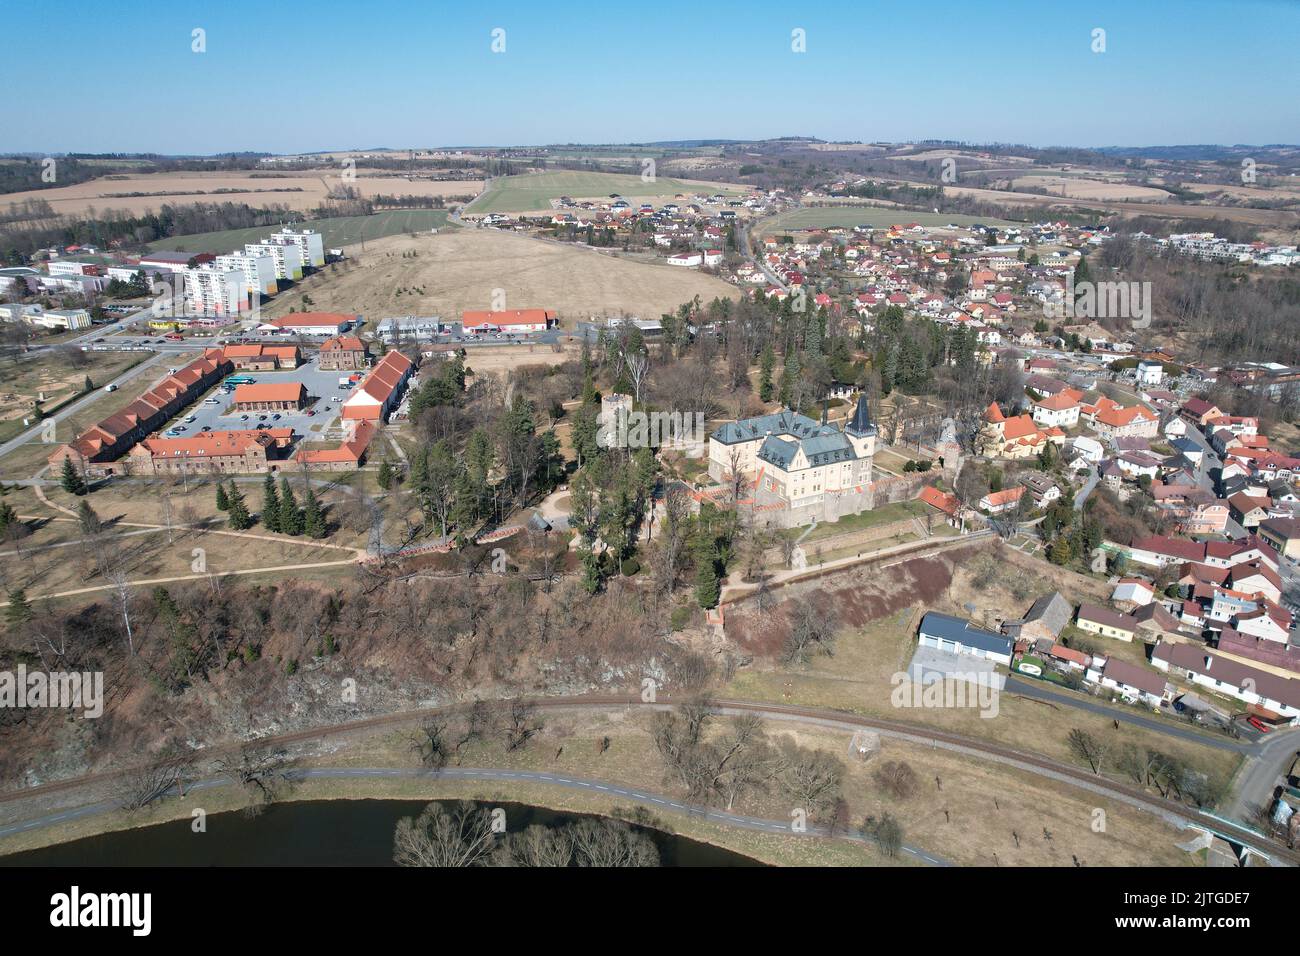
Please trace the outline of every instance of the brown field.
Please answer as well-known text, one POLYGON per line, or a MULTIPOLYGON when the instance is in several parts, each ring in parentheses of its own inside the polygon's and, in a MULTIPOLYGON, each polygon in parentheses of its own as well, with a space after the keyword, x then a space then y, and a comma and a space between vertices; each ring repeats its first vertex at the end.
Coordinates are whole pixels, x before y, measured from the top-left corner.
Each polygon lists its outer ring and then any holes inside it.
POLYGON ((580 247, 531 239, 488 229, 461 229, 433 235, 395 236, 366 244, 353 267, 326 274, 277 297, 265 311, 273 318, 301 305, 301 295, 309 293, 314 309, 363 314, 371 324, 391 315, 438 315, 457 318, 465 309, 487 309, 493 305, 494 290, 504 290, 506 308, 548 308, 556 311, 567 328, 578 320, 625 313, 646 318, 657 317, 698 295, 705 301, 739 294, 733 285, 708 275, 664 265, 633 262, 580 247), (417 252, 415 258, 402 258, 403 252, 417 252))
POLYGON ((169 205, 230 201, 246 203, 253 206, 286 205, 297 211, 318 207, 330 187, 353 186, 366 196, 383 195, 452 196, 479 194, 483 181, 448 181, 410 180, 405 177, 373 174, 359 168, 354 182, 344 182, 338 170, 322 176, 303 173, 193 172, 124 174, 63 187, 6 194, 0 198, 0 203, 20 203, 27 200, 46 200, 58 214, 83 214, 93 207, 96 211, 121 210, 137 214, 169 205), (167 194, 171 195, 119 196, 126 193, 167 194))
POLYGON ((1217 218, 1248 223, 1285 236, 1291 236, 1300 225, 1300 213, 1285 211, 1223 206, 1174 203, 1137 203, 1097 199, 1089 200, 1058 196, 1047 196, 970 187, 946 186, 947 192, 1011 206, 1036 205, 1073 205, 1113 210, 1127 217, 1147 215, 1170 218, 1197 219, 1217 218))
MULTIPOLYGON (((107 382, 140 359, 140 354, 126 352, 82 353, 78 349, 75 354, 44 353, 39 357, 6 364, 0 374, 0 423, 7 423, 32 415, 35 401, 41 397, 43 406, 48 409, 82 392, 86 376, 96 383, 107 382), (85 364, 79 367, 75 364, 83 355, 85 364)), ((0 424, 0 436, 9 431, 0 424)))
POLYGON ((1159 201, 1169 198, 1171 194, 1161 189, 1133 184, 1101 182, 1093 180, 1045 176, 1023 176, 1012 181, 1015 187, 1040 187, 1055 195, 1078 199, 1132 201, 1159 201))

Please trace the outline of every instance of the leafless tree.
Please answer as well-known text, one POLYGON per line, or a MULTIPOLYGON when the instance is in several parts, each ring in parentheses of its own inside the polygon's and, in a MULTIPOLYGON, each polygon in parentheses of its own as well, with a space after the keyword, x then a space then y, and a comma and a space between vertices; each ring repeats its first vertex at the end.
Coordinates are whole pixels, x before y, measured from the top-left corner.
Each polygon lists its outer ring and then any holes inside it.
POLYGON ((449 811, 435 803, 428 804, 418 817, 400 819, 395 830, 393 859, 399 866, 418 867, 462 867, 486 865, 496 845, 490 810, 461 800, 449 811))
POLYGON ((254 745, 245 745, 234 755, 221 758, 217 763, 217 771, 230 779, 244 790, 250 801, 244 811, 249 815, 257 815, 282 795, 290 784, 286 768, 286 753, 281 750, 268 750, 259 748, 254 745))

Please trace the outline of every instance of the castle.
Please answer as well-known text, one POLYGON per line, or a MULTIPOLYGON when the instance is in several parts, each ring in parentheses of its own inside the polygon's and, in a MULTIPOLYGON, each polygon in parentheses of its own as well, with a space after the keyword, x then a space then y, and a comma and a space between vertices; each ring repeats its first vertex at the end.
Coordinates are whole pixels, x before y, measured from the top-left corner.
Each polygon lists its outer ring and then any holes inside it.
POLYGON ((751 489, 755 514, 763 516, 760 523, 791 526, 815 520, 831 522, 846 514, 856 514, 873 507, 873 464, 878 430, 871 421, 866 396, 860 396, 854 414, 842 430, 785 408, 777 413, 725 424, 709 437, 709 476, 716 482, 727 485, 735 475, 743 476, 747 489, 751 489))

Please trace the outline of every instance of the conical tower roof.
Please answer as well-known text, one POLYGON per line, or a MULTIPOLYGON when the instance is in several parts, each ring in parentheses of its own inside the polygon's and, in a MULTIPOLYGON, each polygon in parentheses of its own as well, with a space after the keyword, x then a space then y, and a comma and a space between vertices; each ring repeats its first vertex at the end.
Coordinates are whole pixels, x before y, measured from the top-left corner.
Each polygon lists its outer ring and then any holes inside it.
POLYGON ((846 427, 846 433, 857 436, 868 436, 876 433, 876 428, 870 418, 868 402, 865 393, 859 397, 853 418, 846 427))

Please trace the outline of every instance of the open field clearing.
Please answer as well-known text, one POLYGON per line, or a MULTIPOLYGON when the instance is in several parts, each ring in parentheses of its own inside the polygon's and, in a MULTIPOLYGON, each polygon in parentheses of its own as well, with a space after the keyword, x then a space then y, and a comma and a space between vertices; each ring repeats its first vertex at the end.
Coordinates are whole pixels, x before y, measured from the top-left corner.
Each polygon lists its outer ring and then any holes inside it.
POLYGON ((758 222, 756 232, 761 235, 771 235, 794 230, 837 226, 848 228, 860 225, 882 228, 895 224, 914 222, 927 227, 941 227, 950 224, 961 226, 979 223, 1004 227, 1024 225, 1020 223, 986 217, 979 217, 949 213, 931 213, 902 209, 883 209, 879 207, 854 204, 853 205, 808 207, 788 211, 758 222))
POLYGON ((664 265, 634 262, 575 246, 542 241, 488 229, 459 229, 434 235, 394 236, 368 245, 364 253, 355 250, 353 264, 317 278, 279 296, 263 311, 275 318, 298 306, 305 289, 315 309, 362 314, 371 324, 394 315, 437 315, 456 320, 465 309, 491 309, 495 290, 504 290, 506 309, 543 308, 555 310, 569 329, 576 320, 625 313, 646 318, 661 316, 698 295, 704 300, 739 295, 734 285, 698 272, 664 265))
MULTIPOLYGON (((338 217, 303 221, 297 226, 321 232, 324 248, 345 247, 410 232, 427 232, 431 229, 450 228, 447 210, 413 209, 382 212, 368 216, 338 217)), ((224 253, 233 249, 241 249, 245 243, 258 241, 276 231, 276 226, 255 227, 173 237, 150 243, 150 249, 198 253, 205 252, 224 253)))
POLYGON ((254 206, 285 205, 298 212, 320 206, 330 188, 354 187, 367 197, 378 195, 449 196, 477 195, 483 187, 483 181, 430 181, 368 172, 361 168, 353 181, 343 181, 340 168, 318 175, 308 173, 242 172, 178 172, 122 174, 61 187, 0 195, 0 204, 40 200, 48 202, 56 214, 83 215, 91 211, 118 210, 136 214, 159 210, 162 205, 222 202, 239 202, 254 206))
POLYGON ((1221 195, 1244 201, 1271 201, 1300 199, 1300 186, 1287 186, 1269 187, 1205 183, 1203 184, 1185 184, 1186 189, 1204 195, 1216 196, 1221 195))
POLYGON ((29 417, 35 420, 35 405, 38 399, 42 408, 48 411, 83 393, 86 377, 96 386, 110 380, 148 356, 137 352, 83 352, 75 348, 66 354, 48 351, 0 365, 0 441, 15 437, 23 428, 22 419, 29 417))
POLYGON ((1136 203, 1098 199, 1087 200, 1060 196, 1050 196, 951 185, 944 188, 953 195, 966 196, 1009 206, 1040 205, 1077 206, 1094 209, 1111 210, 1128 217, 1149 215, 1166 218, 1189 219, 1209 219, 1218 218, 1255 225, 1293 239, 1295 230, 1300 227, 1300 213, 1277 210, 1255 209, 1233 206, 1200 205, 1177 203, 1136 203))
POLYGON ((1020 188, 1028 187, 1042 188, 1055 195, 1080 199, 1158 202, 1170 198, 1172 194, 1162 189, 1132 184, 1103 182, 1056 175, 1026 175, 1013 180, 1013 186, 1020 188))
POLYGON ((552 200, 566 195, 574 199, 606 199, 612 194, 618 194, 630 202, 663 200, 700 193, 707 195, 717 193, 730 196, 744 195, 748 190, 742 187, 703 181, 658 177, 652 182, 644 182, 640 175, 565 171, 508 176, 492 180, 485 191, 466 210, 466 214, 511 213, 550 211, 552 200))

